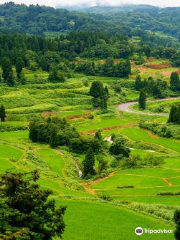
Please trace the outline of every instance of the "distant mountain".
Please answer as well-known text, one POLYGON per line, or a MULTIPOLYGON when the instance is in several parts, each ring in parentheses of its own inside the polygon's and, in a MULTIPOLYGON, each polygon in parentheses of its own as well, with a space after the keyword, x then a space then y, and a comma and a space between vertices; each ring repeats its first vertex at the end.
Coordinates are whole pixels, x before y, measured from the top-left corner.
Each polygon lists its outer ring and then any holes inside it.
POLYGON ((156 33, 160 36, 170 36, 180 41, 180 7, 161 8, 148 5, 126 5, 117 7, 105 6, 100 6, 88 8, 81 10, 83 12, 94 14, 102 15, 107 18, 111 19, 111 22, 116 25, 126 24, 126 26, 133 28, 138 28, 142 30, 149 31, 156 33))
POLYGON ((155 6, 147 5, 138 5, 124 4, 126 5, 116 6, 98 6, 81 9, 80 11, 85 12, 97 14, 111 14, 115 13, 128 12, 149 13, 157 13, 161 8, 155 6))
POLYGON ((36 34, 40 35, 49 34, 52 36, 52 34, 60 34, 72 31, 106 31, 113 34, 117 33, 121 33, 129 36, 142 34, 140 30, 136 31, 127 26, 126 21, 119 23, 117 23, 108 16, 107 17, 102 14, 97 14, 79 11, 70 11, 66 9, 55 9, 51 7, 42 6, 36 5, 30 5, 29 7, 25 5, 13 4, 15 3, 11 2, 6 4, 0 5, 0 31, 4 32, 36 34))
MULTIPOLYGON (((82 13, 73 11, 69 11, 65 9, 55 9, 51 7, 42 6, 36 5, 30 5, 30 6, 14 4, 15 3, 11 2, 6 4, 0 5, 0 31, 7 32, 12 32, 12 33, 16 32, 34 34, 39 34, 41 35, 47 32, 60 32, 85 30, 98 30, 96 31, 102 30, 102 27, 105 23, 105 16, 100 17, 96 17, 92 15, 86 13, 82 13)), ((111 23, 106 23, 107 28, 112 29, 114 28, 111 23)))
POLYGON ((65 34, 72 31, 83 31, 100 32, 105 31, 111 34, 123 34, 130 38, 137 37, 141 40, 149 43, 153 41, 157 42, 160 44, 168 46, 177 46, 180 42, 180 8, 160 8, 147 5, 127 5, 116 7, 102 6, 80 9, 73 11, 65 9, 55 9, 51 7, 30 5, 29 7, 25 5, 19 5, 12 2, 6 4, 0 5, 0 32, 9 33, 22 33, 51 36, 57 36, 60 34, 65 34))

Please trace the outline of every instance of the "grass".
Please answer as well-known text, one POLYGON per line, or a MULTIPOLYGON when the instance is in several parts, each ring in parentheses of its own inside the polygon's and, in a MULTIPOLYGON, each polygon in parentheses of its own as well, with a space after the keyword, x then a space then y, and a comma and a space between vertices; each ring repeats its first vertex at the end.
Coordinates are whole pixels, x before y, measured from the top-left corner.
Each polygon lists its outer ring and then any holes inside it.
POLYGON ((27 131, 15 131, 13 132, 1 132, 0 135, 0 139, 7 140, 11 142, 15 142, 15 143, 19 142, 23 142, 21 141, 25 142, 29 141, 28 134, 29 136, 29 132, 27 131))
POLYGON ((180 142, 176 140, 170 139, 162 138, 148 134, 149 133, 141 129, 137 128, 125 128, 127 129, 122 129, 121 133, 126 136, 133 140, 137 141, 141 141, 142 140, 146 142, 154 143, 158 145, 160 145, 166 148, 170 149, 179 153, 180 153, 180 149, 179 146, 180 142))
POLYGON ((14 158, 16 160, 20 160, 18 159, 22 156, 23 152, 18 149, 14 147, 8 145, 2 144, 0 144, 0 157, 3 158, 8 158, 6 159, 14 158))
POLYGON ((96 115, 95 118, 96 119, 83 121, 83 125, 81 120, 77 126, 77 130, 81 132, 92 130, 96 130, 106 128, 118 126, 123 126, 123 124, 127 124, 131 122, 130 120, 126 119, 125 118, 121 119, 113 114, 112 116, 106 116, 96 115))
MULTIPOLYGON (((165 229, 173 229, 172 226, 153 218, 119 207, 114 206, 107 204, 94 203, 90 202, 76 201, 59 201, 59 204, 63 204, 67 206, 67 211, 65 217, 66 228, 62 238, 65 240, 72 240, 70 239, 83 240, 87 239, 96 240, 102 240, 106 239, 110 240, 119 239, 127 240, 132 239, 139 239, 139 236, 135 236, 135 229, 138 227, 153 229, 165 229)), ((153 236, 149 234, 143 234, 140 239, 147 239, 162 239, 162 234, 153 234, 153 236)), ((173 234, 163 234, 163 239, 174 239, 173 234)))
POLYGON ((90 185, 90 187, 94 189, 97 194, 106 194, 110 195, 114 199, 124 201, 130 201, 143 202, 148 203, 150 200, 150 203, 155 203, 176 205, 177 203, 178 197, 175 197, 175 202, 173 196, 173 202, 171 197, 161 197, 157 196, 157 193, 162 192, 174 192, 179 191, 180 181, 180 172, 175 169, 168 169, 164 166, 161 168, 149 168, 135 169, 131 169, 120 171, 116 171, 113 176, 96 183, 90 185), (134 186, 134 188, 128 188, 118 189, 117 186, 134 186))
POLYGON ((4 173, 6 171, 11 170, 15 170, 15 168, 13 164, 8 160, 10 159, 0 157, 0 167, 1 165, 0 169, 0 173, 4 173))
POLYGON ((37 155, 38 156, 46 163, 47 163, 51 170, 59 175, 60 177, 63 176, 63 169, 65 166, 65 159, 64 161, 63 157, 59 151, 59 153, 51 149, 41 149, 36 151, 37 155))

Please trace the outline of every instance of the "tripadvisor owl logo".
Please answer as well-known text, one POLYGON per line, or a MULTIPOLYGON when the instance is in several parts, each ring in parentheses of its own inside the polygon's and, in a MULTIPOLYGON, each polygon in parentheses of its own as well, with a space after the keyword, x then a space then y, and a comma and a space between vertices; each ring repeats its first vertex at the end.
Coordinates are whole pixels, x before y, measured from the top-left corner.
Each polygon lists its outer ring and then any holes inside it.
POLYGON ((143 229, 141 227, 137 227, 135 230, 136 235, 142 235, 143 233, 143 229))

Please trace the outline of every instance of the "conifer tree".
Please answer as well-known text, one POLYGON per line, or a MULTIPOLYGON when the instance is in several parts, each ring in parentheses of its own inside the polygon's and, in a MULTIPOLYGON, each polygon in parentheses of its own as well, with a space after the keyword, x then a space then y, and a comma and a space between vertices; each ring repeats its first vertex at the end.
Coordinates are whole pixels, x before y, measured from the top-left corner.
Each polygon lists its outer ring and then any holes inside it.
POLYGON ((180 106, 178 103, 177 105, 173 105, 171 108, 168 121, 169 122, 180 124, 180 106))
POLYGON ((177 72, 172 72, 170 79, 170 87, 173 91, 177 91, 180 90, 180 83, 179 76, 177 72))
POLYGON ((145 91, 142 90, 140 93, 139 98, 139 102, 138 100, 139 104, 139 108, 144 110, 146 107, 146 95, 145 91))
POLYGON ((90 89, 90 95, 95 98, 98 98, 103 96, 104 94, 104 90, 103 85, 101 81, 93 81, 93 82, 90 89))
POLYGON ((14 75, 13 77, 13 72, 10 72, 6 80, 8 86, 13 87, 15 84, 14 75))
MULTIPOLYGON (((13 74, 12 68, 12 64, 9 58, 5 57, 2 59, 2 60, 1 64, 3 72, 2 76, 3 76, 5 82, 7 82, 9 77, 10 78, 11 78, 11 77, 13 74)), ((9 79, 10 82, 11 80, 9 79)))
POLYGON ((20 57, 18 57, 15 64, 17 75, 18 79, 20 79, 20 75, 24 66, 24 63, 22 58, 20 57))
POLYGON ((57 147, 58 145, 57 133, 57 129, 54 127, 51 133, 50 140, 50 146, 53 148, 57 147))
POLYGON ((5 122, 6 114, 5 107, 2 105, 0 108, 0 116, 1 122, 5 122))
POLYGON ((20 83, 23 85, 27 84, 26 83, 26 78, 23 72, 21 72, 19 78, 20 83))
POLYGON ((89 150, 88 150, 84 160, 83 163, 83 169, 84 175, 85 177, 89 175, 93 175, 95 173, 94 169, 95 159, 94 153, 92 149, 93 148, 89 148, 89 150))
POLYGON ((142 83, 140 75, 137 75, 135 83, 135 88, 138 92, 140 89, 141 91, 142 83))

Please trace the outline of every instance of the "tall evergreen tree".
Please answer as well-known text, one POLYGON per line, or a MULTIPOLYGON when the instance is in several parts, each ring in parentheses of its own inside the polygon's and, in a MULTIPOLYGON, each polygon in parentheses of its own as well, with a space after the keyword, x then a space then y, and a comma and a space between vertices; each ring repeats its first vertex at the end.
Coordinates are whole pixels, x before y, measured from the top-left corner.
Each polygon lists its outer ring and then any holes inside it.
POLYGON ((32 142, 37 142, 38 140, 38 130, 36 124, 38 122, 34 121, 30 123, 29 128, 29 137, 32 142))
POLYGON ((141 76, 139 75, 137 75, 135 82, 135 88, 137 91, 141 90, 142 85, 141 76))
POLYGON ((101 81, 93 81, 90 89, 90 95, 95 98, 99 98, 103 96, 104 95, 104 91, 103 84, 101 81))
POLYGON ((171 108, 169 116, 168 122, 180 124, 180 104, 176 104, 178 105, 173 105, 171 108))
POLYGON ((140 109, 143 109, 143 111, 146 107, 146 95, 145 91, 142 90, 140 93, 139 98, 139 102, 138 100, 139 104, 140 109))
POLYGON ((6 111, 4 106, 2 105, 1 104, 0 111, 0 116, 1 122, 5 122, 6 115, 6 111))
POLYGON ((100 104, 101 110, 107 110, 107 100, 105 96, 100 99, 100 104))
POLYGON ((14 75, 13 77, 13 72, 10 72, 6 80, 8 86, 13 87, 15 84, 14 75))
POLYGON ((177 72, 172 72, 170 79, 170 87, 173 91, 177 91, 180 90, 180 81, 179 76, 177 72))
POLYGON ((12 64, 9 58, 5 57, 2 59, 2 60, 1 64, 3 72, 3 73, 2 75, 5 81, 6 82, 9 77, 10 75, 11 77, 13 72, 12 68, 12 64))
POLYGON ((109 94, 109 91, 107 86, 105 86, 104 90, 105 92, 105 94, 108 98, 109 94))
POLYGON ((51 132, 50 141, 50 145, 53 149, 54 148, 58 146, 57 131, 56 127, 53 127, 52 131, 51 132))
POLYGON ((20 75, 24 66, 24 62, 22 58, 20 57, 18 57, 15 64, 17 75, 18 79, 20 79, 20 75))
POLYGON ((84 175, 85 177, 89 175, 93 175, 95 173, 94 168, 95 160, 95 156, 93 151, 92 148, 89 148, 86 155, 84 160, 83 163, 83 169, 84 175))
POLYGON ((22 72, 21 71, 19 78, 20 83, 23 85, 27 84, 26 83, 26 78, 24 73, 22 72))

